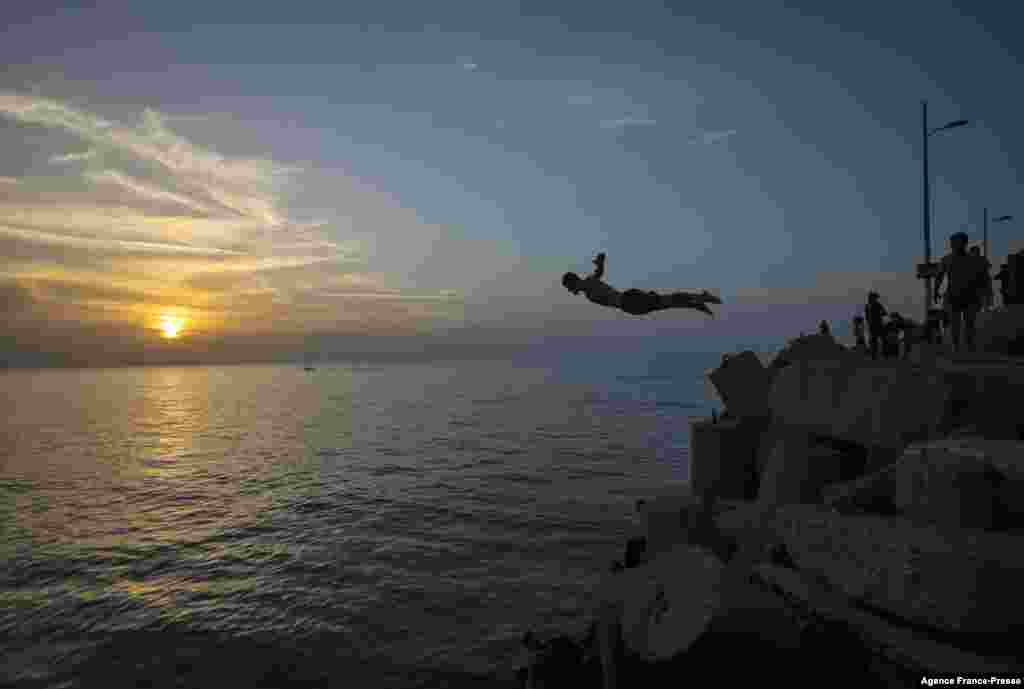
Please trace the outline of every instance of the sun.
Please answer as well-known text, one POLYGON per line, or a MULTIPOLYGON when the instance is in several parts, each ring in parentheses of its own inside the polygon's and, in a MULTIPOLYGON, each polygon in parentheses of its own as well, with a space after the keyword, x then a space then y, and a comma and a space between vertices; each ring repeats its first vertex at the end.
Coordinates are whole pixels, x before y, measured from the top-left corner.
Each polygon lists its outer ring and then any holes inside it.
POLYGON ((167 339, 173 339, 178 338, 184 325, 183 319, 166 316, 161 319, 161 329, 163 337, 167 339))

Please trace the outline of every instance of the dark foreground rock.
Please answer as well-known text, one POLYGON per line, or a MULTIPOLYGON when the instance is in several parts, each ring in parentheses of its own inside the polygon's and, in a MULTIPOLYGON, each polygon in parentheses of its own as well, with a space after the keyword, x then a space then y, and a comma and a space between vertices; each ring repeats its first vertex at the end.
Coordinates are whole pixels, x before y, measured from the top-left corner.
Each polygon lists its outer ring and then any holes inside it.
POLYGON ((822 506, 791 505, 780 508, 772 518, 772 529, 787 549, 797 569, 822 576, 844 595, 909 621, 942 630, 988 634, 1024 633, 1024 597, 1019 596, 1019 586, 1024 577, 1024 554, 1019 536, 977 530, 921 526, 902 518, 870 515, 842 515, 822 506))

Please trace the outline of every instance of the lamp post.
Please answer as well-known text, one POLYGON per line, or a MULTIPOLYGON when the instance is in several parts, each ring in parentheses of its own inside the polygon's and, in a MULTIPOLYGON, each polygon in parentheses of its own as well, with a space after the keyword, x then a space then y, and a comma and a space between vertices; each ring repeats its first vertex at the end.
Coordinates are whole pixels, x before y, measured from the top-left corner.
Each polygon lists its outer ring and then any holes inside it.
POLYGON ((966 120, 960 120, 952 121, 940 127, 932 129, 928 129, 927 101, 923 100, 922 105, 923 181, 923 227, 926 271, 924 276, 925 288, 925 306, 924 317, 926 323, 932 300, 931 242, 930 209, 930 189, 928 165, 928 149, 929 137, 938 132, 962 126, 970 123, 966 120))
MULTIPOLYGON (((989 255, 988 244, 988 209, 987 206, 984 210, 983 223, 983 252, 987 260, 989 255)), ((1005 215, 994 218, 991 222, 994 223, 1006 222, 1013 219, 1013 215, 1005 215)), ((991 308, 994 306, 994 295, 989 294, 989 300, 988 307, 991 308)))
MULTIPOLYGON (((989 222, 988 217, 988 209, 987 206, 984 210, 983 221, 983 255, 987 258, 989 257, 988 244, 988 226, 989 222)), ((1013 215, 1005 215, 994 218, 991 222, 996 223, 1009 221, 1013 219, 1013 215)))

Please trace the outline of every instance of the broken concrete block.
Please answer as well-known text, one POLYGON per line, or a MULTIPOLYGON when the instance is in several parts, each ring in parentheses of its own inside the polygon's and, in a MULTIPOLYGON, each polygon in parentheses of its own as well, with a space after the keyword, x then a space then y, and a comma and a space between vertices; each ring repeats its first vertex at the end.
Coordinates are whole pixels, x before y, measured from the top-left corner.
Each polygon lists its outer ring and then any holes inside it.
POLYGON ((936 436, 948 418, 949 385, 939 373, 922 369, 901 361, 874 362, 867 360, 844 359, 831 361, 806 361, 781 370, 773 382, 771 398, 773 420, 788 426, 803 426, 810 432, 875 447, 901 447, 914 440, 936 436))
POLYGON ((1001 531, 1024 527, 1024 441, 1004 440, 976 437, 962 437, 964 438, 940 440, 921 447, 926 448, 930 456, 936 455, 940 456, 951 455, 963 463, 974 465, 984 471, 993 491, 993 529, 1001 531), (992 472, 996 475, 993 481, 992 472))
POLYGON ((913 522, 943 526, 984 529, 993 529, 998 490, 993 470, 982 461, 935 448, 917 447, 908 450, 896 471, 891 472, 894 506, 913 522))
POLYGON ((854 607, 846 597, 820 585, 809 576, 797 571, 764 564, 754 567, 754 577, 777 592, 786 599, 829 621, 839 623, 852 630, 867 648, 880 653, 903 667, 923 672, 972 673, 1018 672, 1021 668, 1020 660, 1009 657, 987 657, 930 639, 925 635, 902 626, 896 626, 880 617, 854 607))
POLYGON ((637 505, 646 539, 645 559, 649 560, 677 545, 690 542, 689 525, 690 527, 689 511, 696 502, 696 498, 689 494, 661 496, 645 501, 637 505))
POLYGON ((758 356, 753 351, 746 351, 727 357, 719 368, 710 373, 708 377, 730 414, 739 418, 760 418, 769 416, 768 400, 770 385, 769 374, 758 356))
POLYGON ((775 507, 751 502, 715 516, 715 525, 720 535, 734 545, 735 553, 730 562, 743 562, 747 563, 769 561, 774 548, 782 541, 774 528, 775 507))
POLYGON ((646 565, 623 573, 622 637, 626 651, 648 660, 666 660, 685 650, 705 629, 720 605, 720 586, 724 565, 712 554, 704 549, 679 546, 656 558, 646 565))
POLYGON ((1004 354, 1012 354, 1013 345, 1024 336, 1024 305, 1009 305, 993 311, 979 314, 976 324, 977 331, 976 338, 976 343, 980 351, 993 352, 1004 354))
POLYGON ((844 511, 859 510, 881 514, 898 514, 915 523, 962 528, 993 529, 996 525, 1000 486, 998 473, 980 456, 961 455, 937 445, 911 445, 896 463, 832 492, 827 496, 826 503, 844 511))
POLYGON ((1019 628, 1024 620, 1024 597, 1018 596, 1019 584, 1024 574, 1024 544, 1018 536, 976 530, 920 526, 902 518, 865 515, 841 515, 828 508, 808 505, 786 505, 775 512, 774 526, 798 570, 821 576, 848 597, 913 622, 952 632, 1003 633, 1019 628))
POLYGON ((777 648, 796 650, 801 647, 801 631, 797 620, 782 598, 754 580, 753 569, 745 562, 729 562, 722 571, 721 592, 721 603, 709 625, 709 633, 736 635, 753 635, 758 638, 771 641, 777 648))
POLYGON ((756 493, 757 478, 756 465, 757 449, 768 424, 764 419, 736 419, 720 420, 714 423, 706 419, 697 419, 690 422, 690 484, 692 493, 701 498, 719 498, 748 499, 756 493))
POLYGON ((775 442, 762 476, 757 497, 758 502, 764 505, 778 505, 794 503, 819 503, 823 500, 822 491, 825 486, 840 480, 843 455, 833 449, 812 444, 810 436, 799 429, 787 429, 775 442))
POLYGON ((987 437, 1002 439, 1024 439, 1024 410, 1016 403, 1024 394, 1024 366, 1010 363, 996 362, 970 362, 962 361, 943 361, 939 365, 951 390, 952 425, 967 425, 974 426, 987 437))

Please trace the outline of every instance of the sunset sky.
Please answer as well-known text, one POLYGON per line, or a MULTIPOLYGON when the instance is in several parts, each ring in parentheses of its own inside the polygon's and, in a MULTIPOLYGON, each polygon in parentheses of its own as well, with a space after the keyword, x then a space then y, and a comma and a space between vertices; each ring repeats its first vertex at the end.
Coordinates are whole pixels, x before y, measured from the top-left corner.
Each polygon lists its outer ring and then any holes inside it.
POLYGON ((1016 163, 1024 152, 1020 88, 1024 71, 1013 3, 704 1, 671 3, 494 2, 102 2, 102 9, 64 9, 43 0, 4 6, 0 50, 0 291, 0 362, 94 364, 277 358, 305 351, 424 351, 441 344, 468 352, 576 337, 639 343, 656 336, 682 349, 722 349, 811 330, 826 317, 840 330, 871 287, 892 307, 918 316, 922 290, 912 271, 922 255, 920 99, 928 98, 932 126, 966 117, 972 125, 932 137, 934 251, 942 252, 949 233, 965 229, 979 238, 982 207, 1020 219, 989 228, 995 262, 1024 245, 1024 191, 1016 163), (635 318, 590 304, 559 286, 562 271, 586 272, 597 251, 608 252, 608 282, 622 289, 711 289, 724 298, 715 321, 689 310, 635 318))

